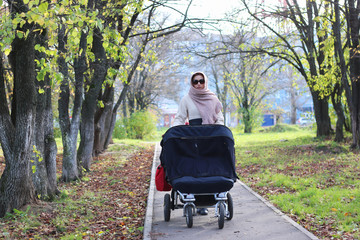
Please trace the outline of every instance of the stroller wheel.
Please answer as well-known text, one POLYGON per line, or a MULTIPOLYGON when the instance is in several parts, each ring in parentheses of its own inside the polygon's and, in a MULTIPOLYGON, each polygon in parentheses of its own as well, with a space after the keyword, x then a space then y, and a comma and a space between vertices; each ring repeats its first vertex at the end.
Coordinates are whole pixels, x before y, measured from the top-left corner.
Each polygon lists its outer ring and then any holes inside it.
POLYGON ((224 226, 225 209, 225 207, 223 201, 222 203, 221 201, 218 205, 218 214, 219 212, 218 219, 218 225, 219 229, 222 229, 224 226))
POLYGON ((188 228, 191 228, 193 225, 193 207, 189 205, 185 207, 185 211, 186 221, 188 228))
POLYGON ((233 217, 233 201, 232 197, 230 193, 227 193, 227 198, 228 212, 226 214, 226 218, 227 220, 231 220, 233 217))
POLYGON ((164 195, 164 219, 167 223, 170 219, 171 209, 171 205, 170 194, 168 194, 168 193, 164 195))

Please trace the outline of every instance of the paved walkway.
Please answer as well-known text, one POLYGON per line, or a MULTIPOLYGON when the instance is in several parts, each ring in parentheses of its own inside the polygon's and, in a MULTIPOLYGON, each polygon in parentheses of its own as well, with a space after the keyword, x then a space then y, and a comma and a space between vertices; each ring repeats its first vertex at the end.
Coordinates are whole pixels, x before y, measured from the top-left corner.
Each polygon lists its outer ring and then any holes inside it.
POLYGON ((217 220, 214 216, 214 208, 209 208, 209 214, 205 216, 198 215, 193 217, 193 228, 187 228, 185 217, 182 216, 182 209, 171 210, 171 217, 169 222, 164 222, 163 207, 163 197, 166 192, 160 192, 156 190, 154 177, 156 169, 159 163, 159 155, 161 148, 158 143, 155 149, 150 188, 144 230, 144 240, 154 240, 169 239, 173 240, 182 239, 204 239, 209 240, 213 239, 220 240, 218 239, 262 240, 298 240, 319 239, 296 223, 277 209, 272 205, 241 182, 237 181, 234 186, 230 191, 233 199, 234 211, 233 219, 229 221, 225 219, 225 224, 223 229, 219 229, 217 220))

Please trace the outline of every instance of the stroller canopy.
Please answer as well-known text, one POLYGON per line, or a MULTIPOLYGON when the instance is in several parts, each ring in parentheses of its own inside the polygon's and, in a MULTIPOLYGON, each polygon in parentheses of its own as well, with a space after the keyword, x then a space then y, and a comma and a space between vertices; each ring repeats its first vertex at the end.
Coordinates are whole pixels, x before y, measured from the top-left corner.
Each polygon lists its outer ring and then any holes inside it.
POLYGON ((170 182, 175 179, 187 176, 198 178, 203 177, 209 177, 218 176, 228 178, 236 181, 237 177, 235 170, 235 162, 234 141, 232 133, 230 129, 223 125, 202 125, 194 126, 183 125, 170 128, 165 134, 161 142, 162 150, 160 157, 161 163, 165 166, 167 177, 170 182))

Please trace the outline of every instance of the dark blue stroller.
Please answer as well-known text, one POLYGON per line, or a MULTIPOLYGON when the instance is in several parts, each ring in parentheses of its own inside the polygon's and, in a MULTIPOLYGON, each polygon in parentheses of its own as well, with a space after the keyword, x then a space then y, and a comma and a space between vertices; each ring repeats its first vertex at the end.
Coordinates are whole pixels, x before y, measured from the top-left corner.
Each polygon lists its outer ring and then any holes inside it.
POLYGON ((197 214, 196 207, 215 207, 215 215, 218 219, 218 225, 221 230, 224 225, 224 219, 232 220, 233 214, 233 202, 229 191, 233 186, 237 178, 235 171, 235 157, 233 136, 231 130, 225 126, 221 125, 204 125, 190 126, 183 125, 170 128, 165 134, 161 142, 162 149, 160 157, 161 162, 165 169, 167 180, 173 188, 170 194, 165 194, 164 199, 164 220, 169 222, 171 210, 182 208, 183 214, 186 218, 187 227, 191 228, 193 224, 193 216, 197 214))

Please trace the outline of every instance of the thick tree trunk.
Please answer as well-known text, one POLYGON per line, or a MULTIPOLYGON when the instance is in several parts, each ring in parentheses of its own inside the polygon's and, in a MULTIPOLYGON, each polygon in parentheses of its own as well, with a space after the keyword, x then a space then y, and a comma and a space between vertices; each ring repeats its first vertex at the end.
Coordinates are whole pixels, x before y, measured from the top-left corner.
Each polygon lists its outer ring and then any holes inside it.
MULTIPOLYGON (((35 79, 37 89, 43 89, 44 93, 37 92, 36 116, 35 127, 36 131, 34 135, 34 141, 36 149, 33 154, 33 160, 32 166, 33 176, 32 176, 34 185, 36 192, 36 196, 40 196, 41 199, 52 199, 58 191, 56 185, 56 157, 57 149, 55 140, 53 134, 53 123, 51 97, 51 89, 49 75, 47 74, 43 80, 39 81, 35 79)), ((36 38, 37 43, 47 48, 46 43, 46 31, 42 31, 44 32, 36 38)), ((40 52, 36 52, 36 59, 46 58, 45 54, 40 52)))
POLYGON ((89 171, 91 165, 93 153, 94 139, 94 121, 95 113, 97 105, 97 99, 99 95, 101 88, 106 76, 108 67, 107 65, 106 56, 105 50, 103 46, 103 39, 100 30, 96 28, 93 35, 93 50, 95 57, 95 61, 92 65, 93 74, 89 89, 86 93, 84 102, 82 108, 81 114, 80 135, 81 139, 79 147, 78 152, 77 158, 79 163, 86 171, 89 171))
MULTIPOLYGON (((31 31, 32 27, 26 24, 20 30, 25 32, 29 29, 30 33, 26 39, 21 39, 15 38, 12 46, 11 63, 14 76, 14 89, 16 89, 16 95, 13 99, 13 106, 16 111, 11 113, 13 116, 10 121, 9 112, 3 102, 0 102, 1 107, 0 110, 0 138, 4 153, 6 166, 0 181, 0 217, 4 217, 5 213, 21 207, 35 200, 35 194, 30 171, 30 162, 32 154, 32 150, 33 129, 35 117, 36 96, 35 87, 35 68, 34 35, 31 31)), ((5 98, 1 96, 1 101, 5 98)))
POLYGON ((317 127, 317 137, 321 137, 328 136, 331 134, 332 130, 331 131, 331 126, 329 114, 328 99, 326 98, 320 98, 318 93, 313 91, 311 91, 314 106, 314 110, 317 127))
MULTIPOLYGON (((44 155, 45 147, 45 131, 44 127, 46 119, 45 106, 46 97, 45 94, 41 94, 37 93, 36 116, 35 127, 36 131, 34 135, 34 149, 32 157, 33 161, 31 165, 32 171, 32 178, 36 193, 36 196, 38 196, 42 199, 52 198, 53 194, 49 191, 50 187, 49 182, 47 176, 47 172, 44 155)), ((35 79, 37 86, 43 89, 43 81, 40 82, 35 79)))
MULTIPOLYGON (((52 105, 51 98, 48 97, 46 101, 47 101, 45 112, 47 112, 46 117, 45 115, 46 120, 44 126, 45 131, 44 132, 45 141, 44 156, 46 167, 48 183, 48 195, 51 199, 51 197, 60 193, 57 187, 57 177, 56 173, 57 167, 56 165, 57 147, 54 134, 53 120, 52 105)), ((46 89, 48 96, 51 96, 51 88, 46 89)))

